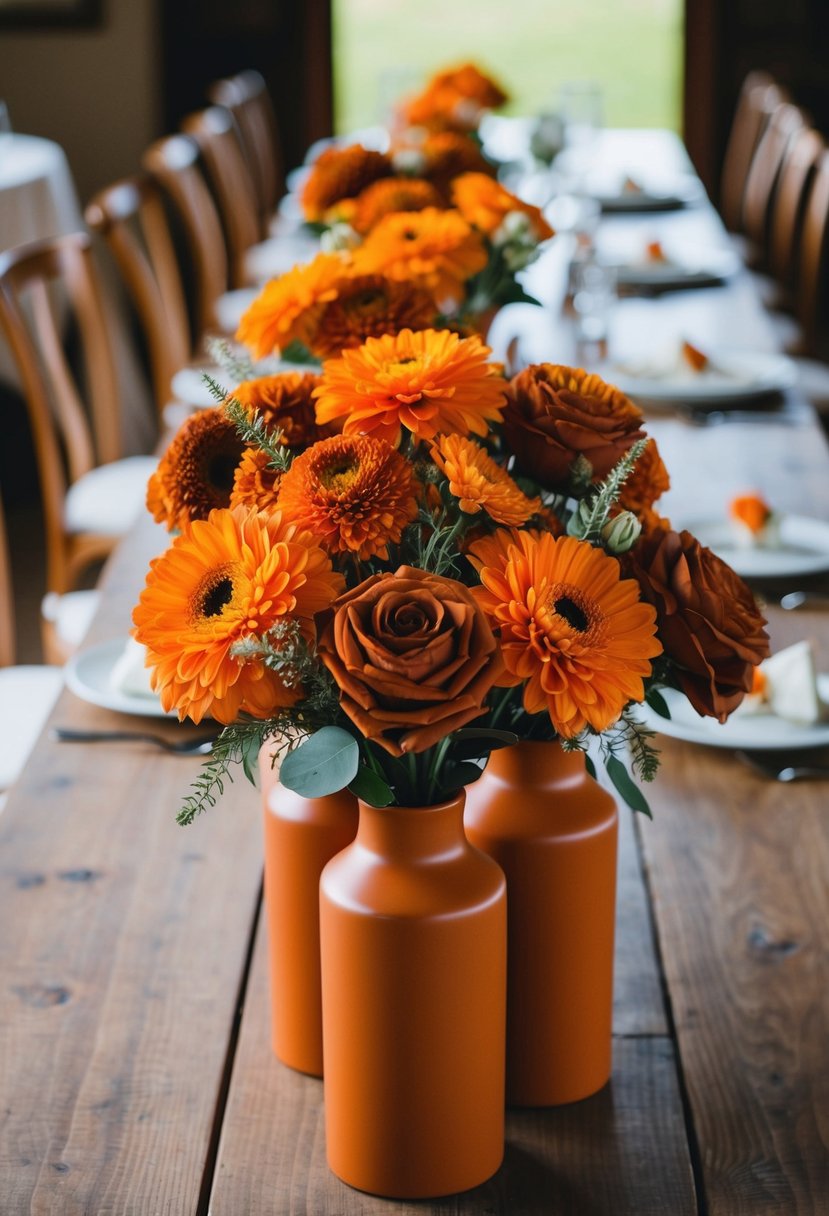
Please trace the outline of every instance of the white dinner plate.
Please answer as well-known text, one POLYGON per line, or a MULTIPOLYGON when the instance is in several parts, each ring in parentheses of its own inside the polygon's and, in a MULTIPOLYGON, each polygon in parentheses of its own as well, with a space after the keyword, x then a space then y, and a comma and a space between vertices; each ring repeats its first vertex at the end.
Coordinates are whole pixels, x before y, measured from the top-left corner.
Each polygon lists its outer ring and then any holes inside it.
POLYGON ((75 653, 64 666, 64 677, 67 687, 79 698, 94 705, 121 713, 144 716, 177 718, 176 712, 165 713, 157 696, 128 694, 113 686, 111 680, 114 667, 124 652, 128 639, 124 637, 118 637, 75 653))
POLYGON ((620 390, 638 402, 689 403, 699 408, 754 399, 788 390, 795 385, 797 377, 796 365, 788 357, 774 352, 734 349, 708 351, 712 367, 696 374, 690 369, 652 364, 617 363, 610 368, 610 377, 620 390))
POLYGON ((728 563, 743 578, 779 578, 813 575, 829 570, 829 523, 814 518, 796 515, 782 515, 779 522, 779 543, 773 547, 752 547, 739 544, 739 535, 728 518, 693 519, 683 524, 697 539, 728 563))
MULTIPOLYGON (((755 714, 735 712, 723 725, 713 718, 699 716, 685 695, 674 689, 664 689, 660 691, 672 716, 666 720, 646 704, 636 707, 636 717, 649 729, 670 737, 710 746, 744 750, 794 750, 829 746, 829 722, 822 722, 812 725, 799 725, 770 713, 755 714)), ((823 674, 816 677, 821 700, 829 701, 829 675, 823 674)))
POLYGON ((652 260, 622 264, 616 267, 617 284, 624 288, 678 289, 711 285, 718 285, 735 274, 739 267, 739 259, 731 250, 712 250, 693 260, 652 260))

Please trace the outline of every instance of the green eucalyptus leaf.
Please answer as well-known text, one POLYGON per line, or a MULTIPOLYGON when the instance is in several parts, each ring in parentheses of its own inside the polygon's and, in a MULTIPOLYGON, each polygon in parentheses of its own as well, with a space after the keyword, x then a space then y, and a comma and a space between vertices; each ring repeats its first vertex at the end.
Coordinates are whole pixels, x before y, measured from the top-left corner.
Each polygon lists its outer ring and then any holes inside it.
POLYGON ((607 756, 606 765, 606 770, 614 786, 627 805, 635 811, 645 814, 649 818, 653 818, 646 798, 639 787, 631 778, 624 764, 616 756, 607 756))
POLYGON ((384 779, 370 768, 361 764, 354 779, 349 783, 348 788, 354 795, 369 805, 375 807, 384 807, 390 805, 394 797, 392 789, 384 779))
POLYGON ((280 781, 284 786, 305 797, 321 797, 338 791, 349 785, 355 778, 359 765, 359 747, 356 739, 346 731, 338 727, 326 726, 311 736, 286 756, 282 763, 280 771, 280 781))
POLYGON ((595 780, 597 776, 595 764, 590 754, 584 753, 585 769, 589 776, 595 780))
POLYGON ((246 734, 242 746, 242 764, 245 775, 251 784, 256 785, 258 773, 258 758, 261 747, 262 737, 260 730, 253 730, 246 734))
POLYGON ((653 688, 646 693, 646 702, 658 715, 666 719, 670 720, 671 715, 667 703, 661 693, 657 689, 653 688))

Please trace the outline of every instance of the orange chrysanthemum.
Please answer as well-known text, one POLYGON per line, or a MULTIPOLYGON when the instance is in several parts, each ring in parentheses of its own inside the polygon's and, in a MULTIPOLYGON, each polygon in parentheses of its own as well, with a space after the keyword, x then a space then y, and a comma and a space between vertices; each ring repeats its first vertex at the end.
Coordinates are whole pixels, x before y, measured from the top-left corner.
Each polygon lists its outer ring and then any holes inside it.
POLYGON ((457 304, 463 296, 465 282, 485 267, 488 258, 483 239, 457 211, 445 211, 430 207, 418 212, 404 212, 388 215, 381 220, 354 253, 354 268, 359 273, 382 273, 394 280, 411 282, 431 290, 438 306, 457 304))
POLYGON ((332 553, 353 552, 361 559, 388 556, 388 542, 397 543, 405 526, 415 518, 418 509, 412 465, 384 440, 372 437, 342 435, 322 441, 294 460, 281 483, 279 506, 286 518, 300 521, 320 537, 321 543, 332 553))
POLYGON ((663 649, 656 637, 656 613, 652 606, 641 602, 636 581, 620 578, 619 562, 580 539, 513 531, 478 540, 470 549, 470 556, 483 585, 473 591, 499 636, 508 677, 501 682, 510 686, 523 682, 523 704, 529 714, 547 710, 556 732, 563 738, 572 738, 588 726, 600 732, 615 723, 628 701, 641 701, 644 695, 643 679, 650 674, 651 660, 663 649))
POLYGON ((650 439, 623 485, 618 502, 618 510, 631 510, 640 520, 645 530, 649 530, 658 524, 659 516, 653 508, 655 503, 670 487, 669 475, 654 440, 650 439))
POLYGON ((320 253, 309 264, 297 266, 287 273, 267 283, 259 295, 243 316, 236 334, 236 339, 249 348, 256 359, 277 352, 295 340, 308 344, 309 335, 313 332, 317 318, 325 303, 335 297, 337 284, 343 276, 344 260, 340 255, 320 253))
POLYGON ((335 432, 333 427, 320 427, 317 423, 313 393, 320 383, 320 376, 310 373, 288 372, 258 378, 240 383, 231 395, 249 409, 252 416, 255 410, 261 417, 268 431, 280 430, 282 443, 294 451, 303 451, 312 444, 335 432))
POLYGON ((443 201, 434 186, 428 181, 407 177, 394 177, 380 180, 367 187, 356 200, 350 222, 356 231, 362 234, 368 233, 385 215, 397 212, 415 212, 430 207, 441 207, 443 201))
POLYGON ((477 336, 463 339, 448 331, 428 329, 416 332, 406 329, 397 334, 369 340, 362 346, 324 364, 321 386, 316 390, 318 422, 325 423, 342 418, 344 434, 373 433, 397 447, 404 427, 419 439, 431 440, 438 432, 486 435, 489 423, 499 420, 506 390, 497 366, 487 362, 490 351, 477 336))
POLYGON ((351 276, 344 278, 338 286, 335 298, 325 305, 318 317, 315 330, 308 342, 312 353, 323 359, 337 356, 344 350, 361 346, 368 338, 397 333, 404 328, 415 330, 430 327, 435 321, 436 306, 430 292, 411 283, 394 281, 379 274, 351 276))
POLYGON ((300 200, 305 220, 316 222, 322 219, 328 209, 341 200, 353 198, 373 182, 392 174, 392 165, 389 157, 376 151, 369 150, 358 144, 342 147, 332 147, 325 150, 314 163, 303 187, 300 200))
POLYGON ((147 581, 133 614, 136 639, 147 647, 147 663, 152 669, 151 681, 166 711, 177 710, 180 720, 187 716, 198 722, 208 715, 223 723, 233 722, 241 711, 262 719, 273 715, 277 708, 295 703, 301 691, 290 686, 259 657, 242 657, 233 649, 266 635, 281 622, 296 622, 306 638, 314 638, 314 615, 328 607, 342 590, 345 583, 311 533, 283 520, 278 511, 268 515, 239 508, 213 511, 206 521, 196 521, 180 535, 166 552, 151 563, 147 581))
POLYGON ((450 131, 441 131, 430 135, 424 140, 421 151, 424 158, 423 176, 432 182, 446 203, 450 202, 451 184, 457 176, 473 171, 494 177, 497 168, 486 159, 478 142, 468 135, 450 131))
POLYGON ((469 514, 475 514, 483 510, 496 522, 510 526, 517 526, 526 522, 541 506, 540 499, 527 497, 505 470, 498 465, 479 444, 462 435, 441 435, 432 449, 432 459, 448 479, 450 492, 458 499, 461 510, 469 514))
POLYGON ((235 473, 233 489, 230 498, 231 509, 238 506, 253 507, 260 511, 272 511, 276 506, 283 472, 272 467, 269 455, 263 449, 250 447, 246 450, 235 473))
POLYGON ((452 182, 452 199, 459 211, 470 224, 491 236, 496 232, 508 214, 517 212, 527 216, 536 241, 541 242, 553 236, 554 232, 538 208, 518 198, 485 173, 473 172, 462 174, 452 182))
POLYGON ((170 530, 181 527, 193 520, 206 518, 212 509, 229 506, 235 471, 242 457, 245 447, 233 423, 218 406, 195 413, 186 418, 148 482, 146 505, 156 521, 163 524, 170 530))

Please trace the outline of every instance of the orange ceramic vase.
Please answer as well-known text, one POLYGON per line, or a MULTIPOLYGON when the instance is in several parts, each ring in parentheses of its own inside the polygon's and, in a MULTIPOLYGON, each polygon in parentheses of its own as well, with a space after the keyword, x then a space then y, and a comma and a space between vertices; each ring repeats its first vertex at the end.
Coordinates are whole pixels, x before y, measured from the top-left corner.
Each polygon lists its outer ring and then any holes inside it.
POLYGON ((583 1099, 605 1085, 611 1072, 612 989, 618 820, 614 799, 586 773, 583 754, 563 751, 556 742, 528 742, 494 752, 481 779, 469 788, 464 822, 469 840, 499 863, 506 875, 508 898, 507 1103, 522 1106, 556 1105, 583 1099))
POLYGON ((324 868, 320 890, 327 1153, 332 1171, 353 1187, 390 1198, 428 1198, 465 1190, 485 1181, 498 1169, 503 1155, 506 950, 506 908, 504 876, 491 860, 470 846, 463 833, 463 793, 449 803, 423 808, 372 808, 361 803, 357 840, 324 868))
POLYGON ((319 924, 319 878, 326 863, 353 840, 357 829, 358 811, 356 798, 346 791, 316 799, 307 799, 283 787, 260 762, 260 770, 263 780, 265 839, 264 895, 269 944, 272 1014, 272 1046, 277 1058, 294 1069, 320 1077, 323 1069, 319 924))

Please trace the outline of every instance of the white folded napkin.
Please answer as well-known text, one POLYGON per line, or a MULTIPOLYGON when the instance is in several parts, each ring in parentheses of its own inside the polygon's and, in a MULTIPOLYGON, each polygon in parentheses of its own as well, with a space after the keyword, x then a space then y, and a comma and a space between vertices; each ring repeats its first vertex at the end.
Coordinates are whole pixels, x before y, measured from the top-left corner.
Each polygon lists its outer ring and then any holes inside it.
POLYGON ((736 712, 743 714, 757 714, 770 713, 797 724, 812 725, 829 717, 829 705, 821 697, 818 689, 812 643, 808 640, 803 640, 776 653, 762 663, 759 668, 759 690, 748 695, 736 712))
POLYGON ((110 676, 110 684, 112 689, 125 695, 156 699, 157 695, 150 686, 150 670, 145 666, 146 648, 130 637, 127 641, 122 654, 113 666, 110 676))

